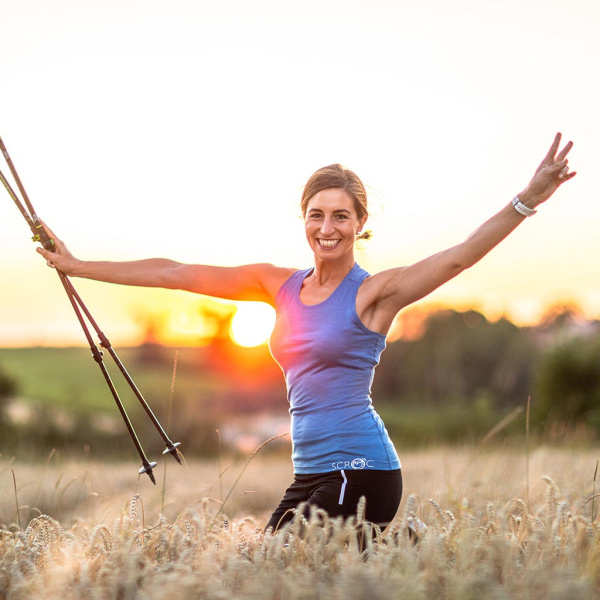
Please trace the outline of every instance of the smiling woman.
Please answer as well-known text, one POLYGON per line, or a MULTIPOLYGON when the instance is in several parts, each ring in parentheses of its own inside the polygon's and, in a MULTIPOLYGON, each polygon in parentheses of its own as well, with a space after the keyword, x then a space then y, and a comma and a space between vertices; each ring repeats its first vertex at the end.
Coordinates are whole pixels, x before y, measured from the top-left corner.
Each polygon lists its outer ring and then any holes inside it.
POLYGON ((269 349, 285 374, 290 409, 294 480, 266 526, 275 531, 285 526, 301 503, 308 516, 313 505, 333 517, 355 517, 361 496, 366 502, 364 519, 383 528, 394 518, 402 495, 401 462, 381 418, 373 407, 370 391, 375 369, 385 345, 389 329, 399 311, 427 295, 479 261, 514 230, 575 173, 569 173, 567 156, 573 144, 569 142, 559 151, 561 135, 557 134, 548 152, 527 186, 461 243, 409 265, 392 268, 370 275, 355 262, 355 241, 365 236, 363 229, 368 219, 367 194, 357 174, 336 163, 313 172, 303 191, 301 202, 306 238, 314 257, 313 266, 301 270, 265 263, 249 264, 233 267, 182 263, 162 258, 118 262, 77 260, 53 233, 55 252, 37 248, 50 266, 72 276, 128 285, 173 289, 240 302, 229 333, 239 345, 259 345, 273 328, 269 349), (277 320, 266 304, 276 309, 277 320))
POLYGON ((275 322, 275 310, 268 304, 261 302, 247 302, 239 304, 231 323, 230 333, 234 342, 240 346, 245 347, 254 347, 265 343, 268 339, 273 329, 275 322))

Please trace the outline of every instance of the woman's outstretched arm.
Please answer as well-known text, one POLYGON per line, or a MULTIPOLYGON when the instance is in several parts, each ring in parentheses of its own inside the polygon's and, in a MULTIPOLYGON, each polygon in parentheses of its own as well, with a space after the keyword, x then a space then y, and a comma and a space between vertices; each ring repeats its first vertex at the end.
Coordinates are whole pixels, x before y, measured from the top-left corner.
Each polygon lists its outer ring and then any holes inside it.
POLYGON ((410 266, 387 270, 372 277, 366 297, 366 315, 363 319, 366 325, 378 331, 386 332, 397 312, 406 306, 424 297, 466 269, 474 265, 510 234, 526 217, 523 213, 533 211, 553 194, 560 185, 574 177, 576 173, 568 173, 568 162, 566 157, 573 145, 571 141, 559 152, 561 133, 555 136, 553 144, 528 185, 518 196, 520 204, 515 208, 512 201, 479 227, 462 243, 424 259, 410 266))
POLYGON ((278 289, 294 270, 276 267, 270 264, 254 264, 235 267, 224 267, 183 263, 163 258, 154 258, 130 261, 83 261, 76 258, 59 238, 44 224, 45 229, 55 242, 55 253, 40 247, 36 249, 47 261, 48 265, 57 268, 68 276, 85 278, 124 285, 178 289, 226 299, 263 301, 272 304, 278 289))

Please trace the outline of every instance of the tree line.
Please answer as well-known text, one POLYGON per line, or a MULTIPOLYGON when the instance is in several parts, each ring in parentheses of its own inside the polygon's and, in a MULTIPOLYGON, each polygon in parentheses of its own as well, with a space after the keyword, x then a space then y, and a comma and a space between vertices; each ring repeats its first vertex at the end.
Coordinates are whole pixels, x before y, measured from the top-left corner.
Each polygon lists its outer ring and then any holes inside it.
MULTIPOLYGON (((478 311, 438 310, 427 314, 416 329, 389 343, 377 368, 372 391, 376 409, 382 413, 392 435, 411 436, 414 443, 434 439, 449 441, 467 439, 465 432, 471 431, 477 440, 502 417, 531 400, 531 423, 541 434, 558 430, 573 431, 583 427, 594 436, 600 437, 600 321, 584 320, 574 307, 560 306, 549 311, 538 326, 520 328, 505 317, 492 322, 478 311)), ((222 377, 222 386, 200 403, 195 395, 177 399, 191 428, 189 434, 199 452, 204 453, 218 444, 213 431, 231 416, 266 411, 285 413, 287 406, 281 374, 265 347, 247 351, 231 344, 228 336, 222 335, 211 346, 198 348, 197 377, 222 377), (198 427, 204 427, 202 446, 198 441, 198 427)), ((0 421, 6 437, 11 431, 3 409, 11 397, 19 395, 19 381, 0 366, 0 421)), ((172 352, 162 352, 158 345, 139 346, 139 360, 156 369, 169 371, 172 352)), ((81 415, 84 422, 75 430, 89 438, 91 429, 85 425, 94 415, 81 415)), ((64 432, 51 430, 47 444, 65 442, 64 432)))
POLYGON ((501 412, 508 412, 518 406, 525 406, 528 398, 532 399, 532 422, 545 431, 558 423, 573 428, 582 424, 600 436, 600 321, 585 320, 573 306, 557 306, 547 312, 539 325, 532 327, 519 327, 504 317, 492 322, 478 311, 439 310, 426 317, 421 333, 412 339, 401 339, 390 344, 382 356, 373 387, 373 395, 386 403, 436 408, 453 403, 471 404, 483 398, 501 412))

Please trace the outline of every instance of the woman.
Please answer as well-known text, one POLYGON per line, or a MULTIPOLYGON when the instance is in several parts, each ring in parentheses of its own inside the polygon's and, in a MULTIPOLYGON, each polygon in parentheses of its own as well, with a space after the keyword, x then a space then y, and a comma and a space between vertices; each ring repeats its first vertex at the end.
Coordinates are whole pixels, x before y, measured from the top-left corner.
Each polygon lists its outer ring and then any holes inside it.
POLYGON ((480 260, 576 173, 569 173, 566 157, 573 145, 570 141, 559 153, 560 137, 559 133, 526 189, 461 243, 412 265, 369 275, 355 263, 354 244, 363 234, 368 215, 366 191, 356 174, 336 164, 316 171, 305 186, 301 202, 307 240, 314 254, 314 267, 304 270, 277 267, 270 264, 224 267, 184 264, 165 259, 152 259, 126 262, 80 261, 49 231, 56 241, 56 253, 37 248, 49 265, 73 276, 129 285, 180 289, 226 299, 264 301, 276 307, 277 319, 271 339, 271 351, 286 375, 292 424, 294 480, 266 527, 276 530, 291 519, 298 504, 320 507, 331 516, 354 516, 360 497, 366 498, 365 520, 383 527, 393 519, 402 497, 402 480, 399 459, 384 426, 371 404, 370 384, 390 327, 399 310, 423 297, 480 260))

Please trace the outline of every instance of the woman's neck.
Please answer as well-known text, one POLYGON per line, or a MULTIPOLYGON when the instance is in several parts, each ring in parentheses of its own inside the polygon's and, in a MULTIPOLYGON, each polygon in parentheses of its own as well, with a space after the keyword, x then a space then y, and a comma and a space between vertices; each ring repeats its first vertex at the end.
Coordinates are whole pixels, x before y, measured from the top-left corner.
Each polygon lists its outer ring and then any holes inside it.
POLYGON ((353 254, 350 254, 337 261, 325 261, 315 258, 315 266, 311 277, 317 285, 321 286, 333 283, 337 284, 342 281, 354 266, 355 262, 353 254))

